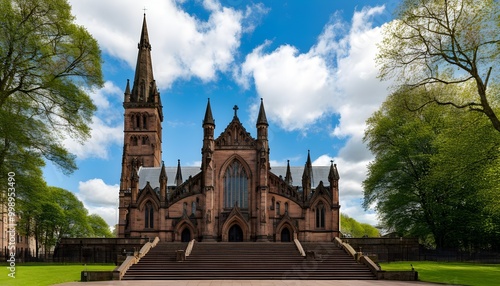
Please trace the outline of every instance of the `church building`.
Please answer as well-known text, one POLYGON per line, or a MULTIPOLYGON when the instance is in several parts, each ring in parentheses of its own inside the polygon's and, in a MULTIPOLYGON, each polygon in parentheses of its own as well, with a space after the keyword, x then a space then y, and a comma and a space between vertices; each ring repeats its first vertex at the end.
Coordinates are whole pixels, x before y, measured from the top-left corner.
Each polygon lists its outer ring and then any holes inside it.
POLYGON ((160 95, 154 78, 150 44, 145 17, 140 38, 136 70, 132 85, 127 81, 124 97, 124 140, 119 198, 119 218, 118 237, 159 237, 161 241, 188 241, 193 239, 200 241, 292 241, 295 236, 301 241, 330 241, 339 236, 339 173, 335 164, 320 167, 312 166, 309 152, 304 167, 283 166, 271 168, 269 160, 270 148, 268 140, 268 123, 262 99, 256 123, 256 138, 252 137, 239 120, 236 105, 232 119, 219 136, 214 135, 215 123, 209 99, 204 116, 200 114, 202 120, 201 166, 193 167, 181 167, 180 160, 177 166, 166 167, 162 160, 162 123, 164 119, 160 95))

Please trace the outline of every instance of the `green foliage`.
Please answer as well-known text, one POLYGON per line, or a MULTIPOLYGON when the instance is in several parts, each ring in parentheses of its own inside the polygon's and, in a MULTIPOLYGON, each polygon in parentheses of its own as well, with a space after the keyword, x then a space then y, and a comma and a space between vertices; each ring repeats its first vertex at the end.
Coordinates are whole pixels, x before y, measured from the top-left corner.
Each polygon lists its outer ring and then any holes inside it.
POLYGON ((493 286, 498 285, 498 280, 500 277, 500 265, 496 264, 459 263, 453 263, 445 262, 443 263, 427 261, 407 261, 403 262, 380 263, 383 271, 407 271, 411 270, 411 264, 418 273, 419 279, 420 281, 437 283, 445 285, 463 285, 486 286, 493 286))
POLYGON ((31 197, 17 200, 17 213, 20 218, 18 225, 18 230, 20 234, 34 236, 36 241, 36 252, 38 257, 38 250, 43 245, 45 249, 49 249, 54 246, 60 238, 67 237, 113 237, 106 222, 99 215, 95 214, 89 215, 82 202, 71 192, 61 188, 44 186, 43 188, 38 188, 37 192, 33 192, 31 197))
POLYGON ((479 112, 486 116, 496 130, 500 132, 500 120, 494 106, 498 106, 499 95, 498 90, 492 90, 491 86, 498 85, 500 75, 497 68, 500 63, 500 37, 498 30, 500 23, 500 2, 493 0, 403 0, 400 5, 396 19, 384 27, 384 38, 380 45, 377 60, 380 67, 380 78, 385 79, 394 78, 396 88, 406 87, 431 86, 442 83, 456 85, 467 83, 474 88, 473 96, 466 100, 459 96, 440 94, 427 98, 427 102, 431 102, 471 111, 479 112))
POLYGON ((453 93, 456 97, 469 98, 468 86, 462 84, 461 89, 452 86, 430 89, 401 90, 391 95, 379 110, 367 121, 368 127, 365 134, 365 140, 376 159, 369 165, 367 178, 364 182, 364 208, 376 202, 376 208, 386 228, 402 235, 415 236, 440 248, 459 248, 466 249, 487 247, 498 249, 499 245, 498 233, 500 226, 498 222, 498 197, 497 192, 499 181, 496 174, 500 165, 500 136, 490 126, 487 120, 478 114, 438 105, 430 105, 414 110, 410 110, 412 106, 421 106, 426 99, 436 93, 453 93))
MULTIPOLYGON (((0 0, 0 76, 0 177, 9 172, 15 172, 21 184, 21 176, 27 176, 26 181, 31 180, 30 174, 43 166, 43 159, 50 160, 68 174, 76 169, 74 158, 61 143, 62 137, 67 136, 83 140, 89 136, 89 126, 95 107, 87 93, 93 88, 102 86, 101 57, 100 50, 96 41, 84 28, 73 23, 74 18, 71 14, 71 8, 66 0, 0 0)), ((28 189, 30 183, 26 182, 26 188, 18 188, 23 191, 28 189)), ((40 183, 40 179, 37 174, 36 180, 40 183)))
POLYGON ((106 238, 115 237, 115 235, 111 232, 109 227, 107 223, 105 222, 103 218, 96 214, 92 214, 87 217, 87 219, 89 224, 92 230, 92 234, 91 237, 101 237, 106 238))
POLYGON ((366 223, 360 223, 354 219, 345 214, 341 214, 341 232, 345 235, 355 238, 364 237, 379 237, 380 233, 378 229, 366 223))

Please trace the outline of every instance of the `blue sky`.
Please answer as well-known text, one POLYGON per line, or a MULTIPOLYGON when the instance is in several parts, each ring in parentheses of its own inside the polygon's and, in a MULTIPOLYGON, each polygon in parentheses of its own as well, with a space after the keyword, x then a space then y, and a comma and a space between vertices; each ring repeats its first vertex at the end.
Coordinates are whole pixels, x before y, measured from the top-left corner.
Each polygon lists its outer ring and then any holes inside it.
POLYGON ((98 109, 92 123, 92 137, 83 144, 69 138, 64 139, 65 146, 77 156, 78 170, 67 177, 49 162, 43 172, 48 184, 65 188, 77 194, 91 213, 99 213, 111 225, 116 224, 119 183, 123 142, 123 94, 127 79, 133 79, 143 13, 146 14, 151 45, 154 75, 161 92, 164 116, 163 129, 163 159, 168 166, 175 166, 180 158, 182 166, 199 166, 202 137, 201 124, 209 97, 216 125, 215 134, 220 134, 232 119, 234 104, 239 106, 238 116, 246 128, 254 137, 258 103, 263 98, 268 118, 272 166, 285 165, 288 159, 293 166, 303 166, 309 149, 314 165, 329 165, 331 159, 337 163, 341 178, 340 187, 341 211, 360 221, 377 224, 376 213, 362 210, 362 182, 366 175, 366 166, 373 158, 362 141, 366 120, 386 98, 389 82, 379 82, 374 60, 377 50, 376 43, 381 40, 381 27, 392 19, 392 12, 399 1, 364 0, 360 1, 311 0, 307 1, 179 0, 143 0, 90 0, 84 1, 70 0, 77 23, 85 26, 98 41, 103 54, 104 89, 89 91, 98 109))

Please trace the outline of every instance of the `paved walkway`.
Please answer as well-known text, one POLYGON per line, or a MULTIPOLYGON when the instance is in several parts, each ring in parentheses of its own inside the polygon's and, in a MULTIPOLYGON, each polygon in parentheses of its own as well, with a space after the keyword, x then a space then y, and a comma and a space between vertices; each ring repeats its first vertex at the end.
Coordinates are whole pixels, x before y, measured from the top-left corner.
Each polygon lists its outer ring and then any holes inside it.
POLYGON ((373 285, 388 286, 405 286, 418 285, 422 286, 427 285, 438 285, 433 283, 419 282, 393 281, 381 280, 371 280, 366 281, 356 280, 164 280, 160 281, 156 280, 149 281, 113 281, 91 282, 76 282, 57 284, 60 286, 85 286, 89 285, 100 286, 112 285, 129 286, 137 285, 158 286, 224 286, 369 286, 373 285))

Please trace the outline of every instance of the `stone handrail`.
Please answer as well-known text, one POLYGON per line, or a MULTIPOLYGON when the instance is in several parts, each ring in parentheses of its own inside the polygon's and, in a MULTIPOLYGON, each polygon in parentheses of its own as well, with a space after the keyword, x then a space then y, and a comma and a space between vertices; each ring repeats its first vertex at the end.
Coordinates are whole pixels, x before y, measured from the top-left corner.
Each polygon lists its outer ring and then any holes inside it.
POLYGON ((192 250, 194 245, 195 239, 192 239, 188 244, 185 251, 185 257, 188 257, 190 254, 192 250))
POLYGON ((121 280, 124 275, 131 265, 136 264, 138 260, 136 256, 127 256, 126 260, 119 266, 116 267, 113 271, 113 280, 121 280))
POLYGON ((152 241, 154 242, 149 242, 145 243, 143 247, 141 248, 139 252, 134 253, 134 255, 128 256, 127 257, 124 262, 113 270, 113 279, 116 280, 121 280, 124 275, 131 265, 138 263, 141 258, 148 253, 150 249, 156 246, 159 241, 159 237, 157 237, 152 241))
POLYGON ((153 247, 151 242, 148 242, 144 244, 140 250, 137 255, 139 260, 141 258, 149 252, 149 250, 153 247))
POLYGON ((335 237, 334 242, 337 247, 342 247, 343 243, 341 239, 339 237, 335 237))
POLYGON ((297 238, 294 238, 294 242, 297 248, 300 253, 301 256, 305 257, 306 255, 306 254, 300 242, 297 238))
POLYGON ((353 248, 352 246, 347 243, 343 243, 342 246, 346 252, 352 256, 354 258, 356 258, 357 253, 353 248))
POLYGON ((155 238, 152 243, 151 246, 152 248, 155 247, 160 240, 159 237, 155 237, 155 238))

